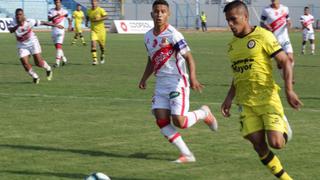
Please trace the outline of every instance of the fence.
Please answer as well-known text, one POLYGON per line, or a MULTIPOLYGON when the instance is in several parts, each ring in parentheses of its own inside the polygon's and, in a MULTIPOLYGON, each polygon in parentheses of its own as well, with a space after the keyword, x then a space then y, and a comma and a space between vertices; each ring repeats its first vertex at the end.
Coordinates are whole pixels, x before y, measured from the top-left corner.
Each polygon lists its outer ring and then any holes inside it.
MULTIPOLYGON (((188 3, 176 3, 176 1, 170 1, 169 3, 171 11, 171 16, 168 22, 178 28, 194 28, 198 26, 199 17, 196 14, 196 5, 195 1, 188 3)), ((227 25, 225 20, 225 16, 223 12, 223 9, 225 5, 224 3, 216 4, 218 3, 199 3, 200 11, 204 11, 207 16, 207 26, 212 27, 226 27, 227 25)), ((152 0, 151 3, 125 3, 124 8, 125 14, 124 19, 131 20, 151 20, 150 13, 152 9, 152 0)), ((303 6, 289 6, 290 14, 291 19, 293 24, 293 27, 297 28, 301 27, 299 20, 301 15, 303 14, 303 6)), ((266 6, 248 5, 250 14, 250 20, 252 25, 259 25, 261 11, 266 6)), ((318 23, 318 28, 320 25, 320 5, 309 5, 311 12, 317 21, 318 23)))

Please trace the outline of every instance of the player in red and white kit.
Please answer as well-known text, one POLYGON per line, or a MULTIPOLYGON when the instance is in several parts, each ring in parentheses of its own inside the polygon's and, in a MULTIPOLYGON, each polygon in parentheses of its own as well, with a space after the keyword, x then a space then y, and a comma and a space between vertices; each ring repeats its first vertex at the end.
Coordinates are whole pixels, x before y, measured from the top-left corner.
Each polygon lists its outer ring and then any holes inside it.
POLYGON ((302 36, 303 34, 302 48, 301 53, 304 54, 305 54, 305 48, 307 40, 311 41, 310 42, 311 49, 311 53, 313 56, 315 49, 315 42, 314 44, 315 36, 313 26, 314 21, 314 17, 310 14, 310 10, 309 7, 305 7, 304 10, 304 16, 303 14, 300 18, 300 20, 302 27, 303 31, 302 36))
POLYGON ((47 74, 47 79, 50 80, 52 79, 52 69, 42 57, 41 54, 41 49, 40 44, 37 37, 31 29, 35 26, 43 25, 50 26, 54 26, 58 28, 64 28, 59 25, 57 25, 47 22, 31 19, 26 19, 24 13, 23 9, 18 8, 15 12, 15 17, 13 21, 8 28, 10 32, 15 34, 17 40, 17 44, 18 52, 21 62, 24 68, 33 79, 34 84, 39 84, 40 79, 37 73, 32 69, 32 65, 29 62, 29 56, 32 55, 34 59, 36 65, 45 69, 47 74))
POLYGON ((174 145, 178 148, 181 154, 179 158, 173 162, 180 163, 194 162, 196 159, 183 140, 181 136, 174 126, 171 123, 171 119, 175 126, 184 129, 190 127, 202 119, 209 126, 211 130, 216 131, 218 127, 217 121, 211 112, 208 106, 203 106, 199 109, 191 112, 189 110, 189 87, 197 91, 202 91, 202 85, 197 81, 196 74, 195 63, 191 54, 190 49, 182 34, 178 32, 175 28, 168 24, 168 20, 170 13, 168 3, 164 0, 157 0, 153 3, 152 10, 152 16, 155 26, 145 34, 145 44, 148 54, 148 61, 142 78, 139 84, 139 89, 145 89, 147 79, 154 73, 156 78, 156 82, 154 94, 152 102, 152 109, 155 116, 157 125, 159 126, 163 135, 174 145), (190 73, 190 85, 189 82, 189 77, 187 71, 187 66, 190 73))
MULTIPOLYGON (((64 29, 60 29, 56 27, 53 27, 52 30, 52 38, 55 45, 56 51, 56 62, 54 65, 54 67, 59 67, 60 65, 61 59, 62 61, 62 65, 65 65, 67 62, 67 58, 66 58, 62 49, 63 41, 64 41, 65 31, 64 29)), ((53 22, 55 24, 62 26, 64 26, 64 22, 67 18, 68 20, 69 25, 68 28, 70 32, 72 26, 71 24, 71 20, 68 15, 68 11, 62 8, 61 5, 61 0, 54 0, 55 6, 55 8, 50 9, 48 13, 48 20, 53 22)))
MULTIPOLYGON (((281 4, 279 0, 271 0, 271 5, 268 6, 263 9, 261 16, 261 21, 260 25, 273 33, 276 37, 282 48, 287 54, 289 57, 292 64, 293 67, 294 65, 293 49, 292 47, 289 36, 288 32, 288 28, 292 27, 291 26, 291 21, 289 15, 289 8, 281 4)), ((280 66, 278 63, 278 69, 282 69, 280 66)), ((283 73, 282 70, 280 72, 283 77, 283 73)))

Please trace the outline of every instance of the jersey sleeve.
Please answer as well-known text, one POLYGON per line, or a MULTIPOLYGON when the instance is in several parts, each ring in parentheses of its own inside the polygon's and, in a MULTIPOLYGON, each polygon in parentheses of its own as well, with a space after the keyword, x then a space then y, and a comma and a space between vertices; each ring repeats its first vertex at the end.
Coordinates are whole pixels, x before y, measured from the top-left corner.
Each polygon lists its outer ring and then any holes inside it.
POLYGON ((299 21, 303 23, 304 21, 304 19, 302 15, 299 20, 299 21))
POLYGON ((102 8, 100 8, 100 15, 103 16, 107 16, 107 12, 102 8))
POLYGON ((176 32, 173 37, 173 46, 175 50, 179 52, 183 55, 190 51, 190 49, 182 34, 180 32, 176 32))
POLYGON ((39 20, 31 19, 26 20, 28 21, 31 27, 36 27, 41 25, 41 21, 39 20))
POLYGON ((273 57, 278 53, 283 50, 282 49, 282 48, 276 38, 271 32, 267 31, 265 31, 262 36, 263 36, 263 45, 262 43, 263 48, 267 54, 271 57, 273 57))
POLYGON ((261 22, 265 22, 266 21, 268 16, 265 8, 262 10, 262 11, 260 19, 261 22))
POLYGON ((287 15, 286 18, 288 20, 290 20, 289 12, 289 8, 287 6, 286 8, 287 15))
POLYGON ((51 18, 54 16, 53 13, 52 9, 51 11, 50 9, 48 12, 48 17, 51 18))

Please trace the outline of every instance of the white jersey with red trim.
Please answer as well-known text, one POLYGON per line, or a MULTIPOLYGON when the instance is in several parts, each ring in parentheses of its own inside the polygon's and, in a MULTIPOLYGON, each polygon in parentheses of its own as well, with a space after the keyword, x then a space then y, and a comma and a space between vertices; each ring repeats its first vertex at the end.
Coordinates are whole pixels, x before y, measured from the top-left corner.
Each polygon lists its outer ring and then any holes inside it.
POLYGON ((310 14, 306 15, 302 15, 300 18, 300 22, 304 24, 306 27, 307 25, 307 28, 303 28, 303 31, 307 33, 308 31, 308 33, 312 33, 314 32, 313 25, 314 21, 314 17, 310 14))
POLYGON ((284 6, 285 5, 280 4, 279 8, 277 9, 272 8, 271 5, 264 8, 261 15, 261 21, 266 24, 271 26, 272 29, 271 30, 274 34, 280 43, 281 45, 283 42, 290 41, 289 38, 287 26, 287 20, 289 20, 289 11, 288 7, 284 6))
POLYGON ((182 55, 183 55, 190 51, 189 47, 184 39, 183 35, 170 25, 168 25, 166 29, 158 35, 154 35, 153 28, 146 33, 144 38, 147 51, 153 65, 154 69, 155 76, 162 79, 167 77, 172 78, 176 78, 181 79, 184 87, 189 87, 187 68, 186 67, 186 62, 182 55))
MULTIPOLYGON (((49 18, 55 17, 54 19, 52 21, 53 24, 58 25, 64 26, 64 22, 68 16, 68 11, 62 8, 60 10, 56 10, 56 8, 53 8, 49 10, 48 15, 49 18), (56 17, 54 16, 58 16, 56 17)), ((52 30, 55 31, 64 31, 64 29, 60 29, 56 27, 52 27, 52 30)))
MULTIPOLYGON (((35 42, 35 41, 39 41, 38 40, 35 34, 32 30, 33 27, 41 25, 41 21, 40 20, 30 19, 26 19, 28 20, 24 21, 23 25, 18 27, 14 33, 16 37, 17 41, 17 47, 20 48, 28 47, 32 46, 35 42)), ((9 27, 13 27, 17 26, 17 23, 15 18, 12 23, 11 23, 9 27)))

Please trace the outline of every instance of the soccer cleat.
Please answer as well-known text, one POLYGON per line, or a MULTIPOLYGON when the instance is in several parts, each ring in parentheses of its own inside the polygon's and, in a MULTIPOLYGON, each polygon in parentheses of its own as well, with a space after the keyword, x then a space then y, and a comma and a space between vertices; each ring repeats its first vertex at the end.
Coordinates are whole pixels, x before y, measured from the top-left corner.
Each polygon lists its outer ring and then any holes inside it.
POLYGON ((283 116, 283 120, 285 121, 287 129, 287 141, 290 141, 292 139, 293 133, 293 132, 287 118, 285 117, 287 116, 283 116))
POLYGON ((67 63, 67 58, 64 56, 62 56, 62 66, 65 66, 67 63))
POLYGON ((99 63, 97 61, 93 61, 92 64, 93 65, 97 65, 99 63))
POLYGON ((181 164, 182 163, 186 163, 195 162, 196 160, 193 154, 189 155, 187 155, 181 154, 177 160, 173 161, 173 163, 177 163, 181 164))
POLYGON ((55 68, 57 68, 61 65, 59 63, 55 63, 53 66, 55 68))
POLYGON ((83 46, 86 46, 87 45, 86 42, 82 42, 83 46))
POLYGON ((205 105, 204 105, 200 108, 205 111, 207 116, 206 117, 204 120, 204 121, 209 127, 212 131, 217 131, 218 129, 218 123, 215 117, 212 113, 209 107, 205 105))
POLYGON ((40 80, 39 78, 33 78, 33 83, 35 84, 39 84, 40 80))
POLYGON ((105 62, 104 58, 103 60, 100 61, 100 64, 104 64, 105 62))
POLYGON ((51 81, 53 76, 53 72, 51 69, 50 71, 46 71, 47 79, 49 81, 51 81))
POLYGON ((105 62, 105 55, 103 53, 100 58, 100 64, 104 64, 105 62))

